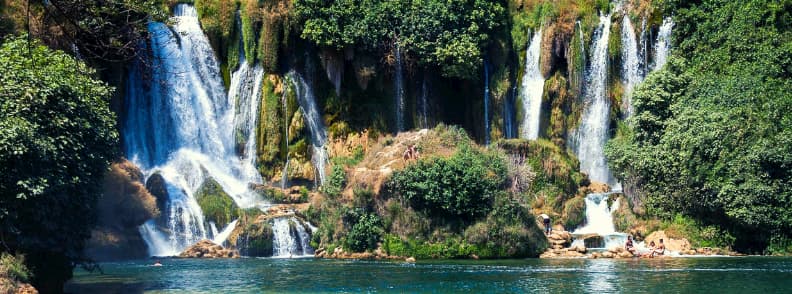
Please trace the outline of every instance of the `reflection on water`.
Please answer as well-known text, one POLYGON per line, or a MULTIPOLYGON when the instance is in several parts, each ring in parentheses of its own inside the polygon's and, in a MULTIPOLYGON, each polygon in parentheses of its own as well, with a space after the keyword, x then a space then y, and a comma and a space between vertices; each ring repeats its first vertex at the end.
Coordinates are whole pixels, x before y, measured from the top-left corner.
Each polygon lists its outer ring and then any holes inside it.
POLYGON ((587 263, 586 270, 586 284, 588 289, 594 292, 614 292, 617 288, 615 284, 617 281, 617 275, 615 269, 615 263, 619 262, 612 259, 597 259, 587 263))
POLYGON ((515 293, 538 292, 542 293, 667 292, 681 293, 696 292, 729 292, 736 293, 757 292, 776 293, 792 289, 792 258, 757 257, 731 258, 694 258, 614 260, 602 259, 542 260, 538 259, 485 261, 420 261, 416 264, 396 262, 301 259, 264 259, 248 258, 225 260, 164 259, 162 267, 151 267, 151 260, 102 264, 104 274, 75 270, 75 277, 64 290, 74 293, 181 293, 188 292, 221 293, 300 292, 304 293, 329 292, 376 292, 409 293, 422 292, 445 293, 469 292, 480 293, 505 292, 515 293))

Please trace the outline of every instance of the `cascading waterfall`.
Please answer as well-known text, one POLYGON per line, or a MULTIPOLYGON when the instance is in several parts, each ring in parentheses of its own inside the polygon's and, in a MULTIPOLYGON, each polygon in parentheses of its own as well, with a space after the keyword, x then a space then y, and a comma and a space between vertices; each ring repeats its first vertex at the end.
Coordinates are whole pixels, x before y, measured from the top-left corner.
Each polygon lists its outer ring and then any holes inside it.
POLYGON ((273 257, 292 257, 311 256, 315 253, 313 249, 309 244, 310 240, 310 236, 304 226, 303 222, 294 217, 280 217, 274 219, 272 223, 273 237, 273 257))
POLYGON ((538 139, 541 107, 544 84, 544 78, 541 73, 539 65, 541 50, 542 29, 540 29, 531 39, 526 52, 524 73, 522 78, 520 96, 523 107, 523 116, 520 137, 527 139, 538 139))
POLYGON ((617 232, 614 225, 612 213, 618 209, 620 204, 618 197, 609 208, 608 203, 608 197, 614 193, 593 193, 587 195, 585 199, 586 209, 586 223, 581 227, 573 231, 572 235, 576 238, 572 245, 583 245, 583 237, 593 235, 597 235, 602 237, 604 245, 602 248, 611 248, 615 246, 622 246, 626 241, 626 234, 617 232))
POLYGON ((489 86, 489 66, 486 60, 484 62, 484 121, 485 141, 485 145, 489 145, 490 141, 490 133, 489 110, 490 91, 489 86))
POLYGON ((586 85, 584 91, 584 101, 585 109, 582 116, 580 125, 572 137, 572 144, 580 161, 582 171, 587 173, 592 181, 606 183, 613 187, 618 185, 608 167, 604 152, 604 146, 608 138, 610 102, 607 96, 607 61, 608 57, 607 50, 611 21, 611 14, 606 15, 600 15, 600 22, 593 38, 592 52, 589 67, 586 74, 586 85))
POLYGON ((635 36, 634 29, 629 17, 626 14, 622 19, 621 35, 622 49, 622 71, 621 73, 624 86, 623 110, 624 109, 627 117, 632 116, 632 111, 631 94, 633 90, 643 79, 643 75, 641 71, 638 45, 635 36))
POLYGON ((672 30, 674 23, 671 17, 665 17, 663 22, 659 29, 658 33, 657 40, 654 47, 655 54, 653 70, 658 70, 664 66, 666 62, 671 49, 671 36, 672 30))
POLYGON ((249 190, 248 183, 259 183, 261 179, 251 166, 255 151, 254 129, 261 75, 257 69, 249 70, 244 63, 234 75, 235 87, 230 92, 235 95, 226 95, 215 55, 199 24, 195 8, 189 5, 181 4, 174 7, 174 25, 170 28, 162 23, 152 22, 147 26, 152 37, 150 66, 145 73, 142 65, 133 65, 128 82, 126 105, 128 116, 124 126, 125 148, 127 156, 141 168, 146 176, 158 173, 164 178, 169 197, 163 222, 150 221, 139 228, 151 255, 173 255, 199 240, 212 237, 200 208, 193 195, 207 178, 213 178, 240 207, 245 208, 263 205, 256 194, 249 190), (236 133, 246 139, 244 155, 240 158, 236 151, 236 133), (225 126, 235 126, 235 132, 224 131, 225 126), (251 79, 242 77, 252 75, 251 79))
POLYGON ((403 113, 405 109, 403 77, 402 59, 399 45, 400 44, 396 43, 395 50, 395 82, 395 109, 397 132, 405 130, 403 113))
POLYGON ((320 113, 317 106, 312 86, 300 74, 295 71, 290 71, 287 75, 288 79, 293 83, 300 109, 303 114, 309 130, 311 138, 313 155, 312 161, 317 171, 317 182, 319 186, 325 182, 325 167, 328 160, 328 156, 325 147, 327 139, 327 133, 320 113))

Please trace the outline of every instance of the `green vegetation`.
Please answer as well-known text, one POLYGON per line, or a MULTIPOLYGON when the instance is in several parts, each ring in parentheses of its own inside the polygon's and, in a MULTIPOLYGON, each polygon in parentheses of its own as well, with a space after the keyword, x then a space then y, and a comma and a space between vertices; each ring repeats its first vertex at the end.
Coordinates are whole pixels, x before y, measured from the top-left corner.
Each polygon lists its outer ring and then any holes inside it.
POLYGON ((449 158, 434 158, 421 161, 393 174, 387 185, 394 194, 409 202, 411 206, 419 210, 452 220, 472 220, 485 215, 491 208, 495 193, 504 185, 506 178, 506 169, 504 161, 496 154, 484 153, 470 146, 462 145, 457 153, 449 158))
POLYGON ((195 193, 195 198, 204 214, 206 221, 213 221, 220 229, 229 223, 240 216, 240 212, 238 207, 234 201, 213 178, 207 178, 195 193))
POLYGON ((102 82, 94 79, 94 71, 81 62, 59 51, 53 51, 35 42, 30 43, 23 37, 6 39, 0 48, 0 62, 4 67, 0 80, 0 175, 0 233, 3 252, 22 252, 28 255, 27 264, 34 274, 33 285, 57 288, 70 278, 73 265, 82 261, 82 251, 85 240, 90 237, 90 230, 95 222, 95 208, 100 192, 102 176, 117 153, 118 134, 115 127, 115 115, 109 111, 108 102, 113 90, 102 82))
POLYGON ((0 292, 7 293, 16 293, 17 283, 20 282, 28 282, 32 275, 25 265, 25 261, 24 255, 14 255, 4 252, 0 253, 0 292))
POLYGON ((322 188, 322 192, 331 197, 338 197, 346 186, 347 181, 346 178, 346 173, 342 165, 335 164, 332 168, 327 182, 323 184, 322 188))
MULTIPOLYGON (((498 149, 488 150, 475 146, 462 129, 441 125, 416 142, 422 154, 421 159, 393 172, 378 189, 368 186, 376 183, 361 183, 356 180, 346 184, 345 173, 339 165, 335 165, 333 175, 324 188, 324 195, 315 199, 306 216, 319 226, 311 244, 331 251, 338 245, 351 252, 373 251, 381 241, 383 251, 392 255, 425 258, 467 258, 474 256, 485 258, 502 258, 536 256, 546 248, 546 241, 520 191, 513 190, 512 181, 533 181, 531 171, 513 171, 502 151, 498 149), (353 189, 352 197, 330 194, 343 189, 353 189), (327 191, 328 185, 333 191, 327 191)), ((383 139, 384 146, 402 145, 406 142, 383 139)), ((371 158, 364 158, 361 164, 368 162, 371 158)))
MULTIPOLYGON (((611 165, 621 177, 635 179, 652 214, 669 219, 678 214, 691 218, 706 226, 718 226, 736 238, 735 249, 750 252, 763 252, 771 243, 780 244, 779 240, 788 240, 792 231, 792 172, 792 111, 792 86, 789 69, 792 52, 791 12, 792 3, 762 0, 736 2, 709 0, 693 4, 682 1, 667 1, 667 10, 675 11, 675 50, 665 69, 651 74, 632 96, 635 115, 630 127, 620 129, 620 136, 610 142, 607 151, 611 165)), ((783 244, 770 250, 783 249, 783 244)))
POLYGON ((352 47, 376 52, 380 51, 383 44, 388 44, 386 48, 394 54, 397 46, 405 53, 415 56, 419 63, 427 67, 438 67, 443 76, 449 77, 470 78, 476 77, 483 62, 483 50, 490 40, 490 32, 504 24, 500 22, 504 17, 505 9, 499 1, 474 0, 470 1, 415 1, 411 0, 385 1, 381 0, 360 2, 340 1, 298 0, 294 2, 295 13, 299 19, 304 21, 302 37, 322 46, 333 47, 337 49, 352 47))

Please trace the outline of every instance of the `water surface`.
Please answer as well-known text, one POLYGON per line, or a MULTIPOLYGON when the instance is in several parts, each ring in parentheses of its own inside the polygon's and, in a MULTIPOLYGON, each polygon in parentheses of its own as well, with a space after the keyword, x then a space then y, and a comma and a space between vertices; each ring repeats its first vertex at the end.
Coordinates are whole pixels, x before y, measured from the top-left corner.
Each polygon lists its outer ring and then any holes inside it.
POLYGON ((260 259, 252 258, 217 260, 185 259, 165 259, 162 267, 151 267, 152 260, 100 264, 104 274, 76 270, 74 278, 66 287, 66 291, 80 293, 178 293, 189 292, 212 293, 242 293, 281 292, 304 293, 329 292, 429 292, 433 293, 482 292, 554 292, 578 293, 583 292, 624 292, 628 293, 661 292, 773 293, 790 291, 792 287, 792 258, 760 257, 703 257, 697 258, 640 259, 624 260, 595 259, 553 260, 539 259, 483 261, 419 261, 416 265, 401 262, 304 259, 260 259))

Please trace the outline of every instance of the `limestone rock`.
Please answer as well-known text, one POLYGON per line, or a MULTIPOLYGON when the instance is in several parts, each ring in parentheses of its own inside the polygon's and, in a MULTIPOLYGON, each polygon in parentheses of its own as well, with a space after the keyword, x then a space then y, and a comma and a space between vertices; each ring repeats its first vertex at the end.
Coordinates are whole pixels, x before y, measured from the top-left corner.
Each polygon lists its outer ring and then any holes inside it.
POLYGON ((615 256, 614 253, 607 251, 604 252, 602 252, 601 255, 603 258, 613 258, 615 256))
POLYGON ((657 244, 659 243, 659 239, 663 239, 665 244, 666 250, 677 252, 685 252, 691 249, 690 243, 687 239, 683 238, 671 238, 666 235, 664 231, 655 231, 647 236, 644 241, 647 245, 648 244, 653 241, 657 244))
POLYGON ((411 263, 415 263, 416 261, 417 260, 413 257, 409 257, 405 259, 406 262, 411 263))
POLYGON ((191 246, 179 255, 179 257, 188 258, 239 258, 239 253, 235 250, 227 249, 208 240, 202 240, 197 243, 191 246))

